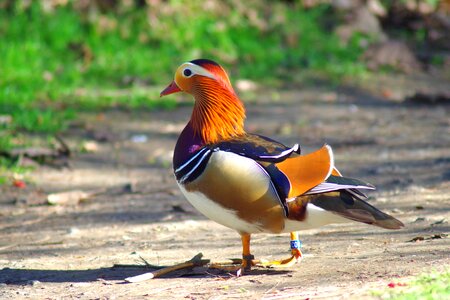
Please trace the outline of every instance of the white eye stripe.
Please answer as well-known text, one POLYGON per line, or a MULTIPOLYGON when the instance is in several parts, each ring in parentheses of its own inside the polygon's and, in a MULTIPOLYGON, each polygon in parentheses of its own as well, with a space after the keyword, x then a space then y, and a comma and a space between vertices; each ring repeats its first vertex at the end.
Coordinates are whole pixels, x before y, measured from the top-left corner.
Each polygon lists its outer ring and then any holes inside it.
POLYGON ((216 79, 214 75, 210 72, 203 68, 199 66, 189 62, 185 63, 181 66, 182 70, 183 77, 190 77, 194 75, 199 75, 211 78, 212 79, 216 79), (185 70, 188 69, 192 72, 191 75, 187 76, 184 74, 184 70, 185 70))

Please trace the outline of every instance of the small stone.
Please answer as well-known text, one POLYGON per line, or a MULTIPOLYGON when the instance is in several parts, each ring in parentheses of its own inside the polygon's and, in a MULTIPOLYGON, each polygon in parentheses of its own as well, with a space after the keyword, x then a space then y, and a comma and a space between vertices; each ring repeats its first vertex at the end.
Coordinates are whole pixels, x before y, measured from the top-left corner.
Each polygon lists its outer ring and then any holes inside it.
POLYGON ((124 194, 125 193, 137 193, 138 191, 137 184, 134 182, 130 182, 132 183, 128 183, 124 185, 122 190, 124 194))
POLYGON ((91 153, 98 152, 99 150, 99 146, 97 142, 93 141, 85 141, 82 145, 82 150, 86 152, 91 153))
POLYGON ((75 227, 72 227, 68 229, 67 233, 70 235, 77 235, 81 232, 80 231, 79 229, 75 227))
POLYGON ((148 139, 147 135, 143 134, 136 134, 131 137, 131 141, 135 143, 144 143, 148 141, 148 139))
POLYGON ((348 109, 350 113, 355 113, 359 111, 359 109, 357 105, 351 104, 348 109))
POLYGON ((420 217, 416 218, 416 219, 413 223, 425 221, 427 219, 423 217, 420 217))
POLYGON ((254 91, 258 89, 258 85, 256 82, 246 79, 240 79, 236 81, 236 86, 238 90, 243 91, 254 91))
POLYGON ((27 285, 36 286, 40 285, 41 283, 40 281, 36 280, 29 280, 28 282, 27 280, 27 285))

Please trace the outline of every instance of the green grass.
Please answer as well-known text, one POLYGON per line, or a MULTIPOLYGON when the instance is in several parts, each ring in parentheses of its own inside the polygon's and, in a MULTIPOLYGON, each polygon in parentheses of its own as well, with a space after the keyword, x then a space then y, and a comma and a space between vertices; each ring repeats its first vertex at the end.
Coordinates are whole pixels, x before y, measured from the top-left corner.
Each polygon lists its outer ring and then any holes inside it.
POLYGON ((6 184, 10 184, 17 178, 22 178, 27 172, 31 170, 31 168, 30 167, 26 167, 20 166, 19 162, 16 160, 12 160, 1 157, 0 158, 0 185, 6 184))
POLYGON ((90 110, 95 111, 118 107, 128 109, 172 109, 177 105, 173 98, 159 100, 158 91, 171 80, 175 68, 182 62, 201 57, 207 57, 219 61, 232 72, 233 78, 242 77, 269 82, 276 80, 293 80, 299 72, 318 72, 333 79, 365 73, 365 67, 358 59, 362 51, 359 42, 364 37, 355 35, 348 45, 343 45, 335 35, 322 27, 321 23, 334 19, 329 5, 321 5, 307 11, 297 4, 260 0, 236 9, 235 1, 215 2, 224 6, 204 10, 204 1, 197 0, 188 2, 174 0, 160 3, 158 7, 132 7, 120 6, 114 9, 89 14, 78 11, 70 4, 56 7, 52 12, 44 12, 38 1, 31 1, 31 5, 24 8, 24 1, 6 1, 14 4, 7 8, 0 8, 0 115, 12 116, 12 122, 0 123, 0 152, 18 146, 15 137, 22 132, 52 135, 66 129, 79 111, 90 110))
POLYGON ((450 299, 450 269, 443 272, 434 272, 421 275, 411 281, 406 283, 404 287, 396 287, 385 291, 379 292, 379 291, 372 293, 376 296, 388 300, 425 300, 450 299))

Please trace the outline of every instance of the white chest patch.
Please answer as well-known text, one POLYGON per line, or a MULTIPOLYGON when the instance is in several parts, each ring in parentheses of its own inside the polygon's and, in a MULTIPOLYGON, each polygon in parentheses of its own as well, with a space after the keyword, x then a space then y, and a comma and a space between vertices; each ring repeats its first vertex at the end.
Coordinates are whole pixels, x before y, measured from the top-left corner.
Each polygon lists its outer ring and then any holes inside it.
POLYGON ((197 210, 210 219, 220 224, 233 229, 239 232, 254 233, 263 232, 263 229, 256 224, 252 224, 247 222, 237 217, 236 213, 230 210, 223 207, 211 200, 201 193, 197 192, 189 192, 180 184, 178 184, 182 192, 187 199, 197 210))

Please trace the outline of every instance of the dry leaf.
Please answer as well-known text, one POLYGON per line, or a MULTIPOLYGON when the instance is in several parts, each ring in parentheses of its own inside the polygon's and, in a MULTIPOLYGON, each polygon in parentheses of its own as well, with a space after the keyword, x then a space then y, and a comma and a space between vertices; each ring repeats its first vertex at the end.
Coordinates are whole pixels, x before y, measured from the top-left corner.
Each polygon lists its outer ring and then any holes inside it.
POLYGON ((85 141, 82 146, 83 151, 91 153, 98 152, 99 148, 99 146, 97 142, 93 141, 85 141))

